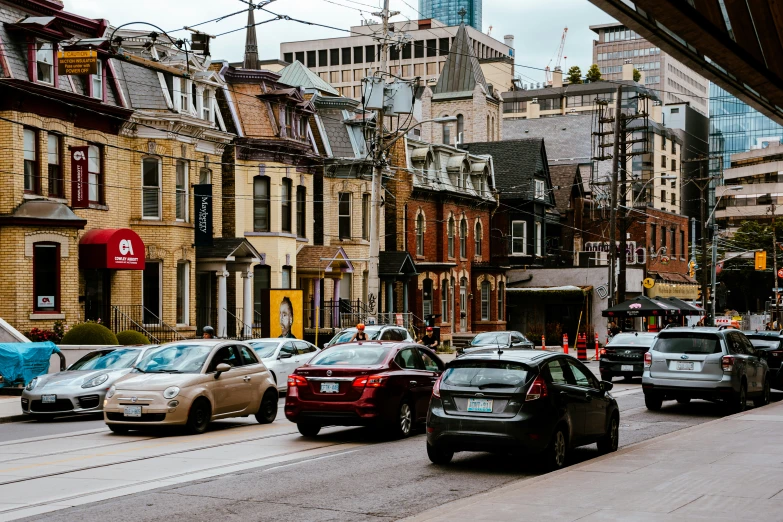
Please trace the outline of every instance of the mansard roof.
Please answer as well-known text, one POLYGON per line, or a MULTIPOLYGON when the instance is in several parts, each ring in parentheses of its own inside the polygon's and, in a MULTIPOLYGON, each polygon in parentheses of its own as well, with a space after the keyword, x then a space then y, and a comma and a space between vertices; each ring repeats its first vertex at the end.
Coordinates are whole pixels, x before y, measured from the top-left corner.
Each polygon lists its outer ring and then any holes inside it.
POLYGON ((295 61, 278 72, 280 75, 279 81, 285 84, 306 89, 314 89, 322 93, 330 94, 336 96, 341 96, 336 89, 298 61, 295 61))

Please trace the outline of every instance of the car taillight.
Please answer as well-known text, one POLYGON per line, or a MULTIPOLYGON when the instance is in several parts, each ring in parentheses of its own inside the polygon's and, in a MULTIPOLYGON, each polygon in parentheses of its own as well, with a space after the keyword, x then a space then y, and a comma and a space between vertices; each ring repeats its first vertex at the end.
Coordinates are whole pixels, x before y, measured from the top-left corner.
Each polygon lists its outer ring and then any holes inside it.
POLYGON ((607 351, 605 348, 601 348, 599 351, 599 353, 601 356, 606 355, 607 351))
POLYGON ((729 372, 733 370, 733 367, 735 360, 734 356, 730 355, 724 355, 721 359, 721 363, 723 371, 729 372))
POLYGON ((644 367, 650 367, 652 362, 652 356, 650 352, 646 352, 644 355, 644 367))
POLYGON ((440 387, 442 375, 435 381, 432 391, 432 396, 438 398, 440 398, 440 387))
POLYGON ((530 387, 526 395, 525 401, 531 401, 546 397, 548 396, 548 392, 546 384, 542 376, 540 374, 533 382, 530 387))
POLYGON ((367 387, 374 388, 381 387, 387 379, 387 376, 377 375, 372 375, 368 376, 357 377, 353 382, 353 386, 362 388, 367 387))
POLYGON ((288 376, 288 387, 308 386, 307 380, 303 377, 299 375, 293 374, 288 376))

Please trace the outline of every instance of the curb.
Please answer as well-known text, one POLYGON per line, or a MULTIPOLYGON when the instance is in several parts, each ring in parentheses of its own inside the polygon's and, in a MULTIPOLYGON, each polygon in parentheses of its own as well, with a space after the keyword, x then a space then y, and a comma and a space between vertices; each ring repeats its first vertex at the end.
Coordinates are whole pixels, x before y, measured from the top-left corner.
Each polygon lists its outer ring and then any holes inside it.
POLYGON ((22 414, 20 415, 15 415, 3 417, 0 417, 0 424, 4 424, 9 423, 18 422, 26 420, 30 420, 31 419, 30 415, 22 414))

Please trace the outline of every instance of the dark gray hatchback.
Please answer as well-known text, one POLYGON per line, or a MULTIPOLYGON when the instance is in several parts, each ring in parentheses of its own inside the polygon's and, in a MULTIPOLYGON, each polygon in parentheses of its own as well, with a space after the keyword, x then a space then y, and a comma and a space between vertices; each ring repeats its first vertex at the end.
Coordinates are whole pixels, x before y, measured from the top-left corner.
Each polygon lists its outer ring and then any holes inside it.
POLYGON ((427 417, 427 450, 430 460, 437 464, 448 464, 456 451, 476 451, 518 453, 537 456, 547 468, 563 468, 571 448, 596 442, 602 452, 616 451, 618 444, 619 410, 616 402, 609 392, 613 384, 597 380, 581 362, 564 354, 530 351, 496 351, 492 353, 467 354, 451 362, 434 387, 427 417))

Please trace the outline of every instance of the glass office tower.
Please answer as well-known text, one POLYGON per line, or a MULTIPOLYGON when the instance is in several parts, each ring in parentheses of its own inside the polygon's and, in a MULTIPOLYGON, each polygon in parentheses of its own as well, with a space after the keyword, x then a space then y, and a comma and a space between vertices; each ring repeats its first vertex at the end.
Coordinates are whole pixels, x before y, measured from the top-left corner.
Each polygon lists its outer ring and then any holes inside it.
POLYGON ((466 12, 464 19, 465 24, 471 26, 482 32, 482 0, 419 0, 419 9, 420 17, 424 19, 433 18, 438 20, 448 26, 458 26, 463 19, 458 12, 464 8, 466 12))

